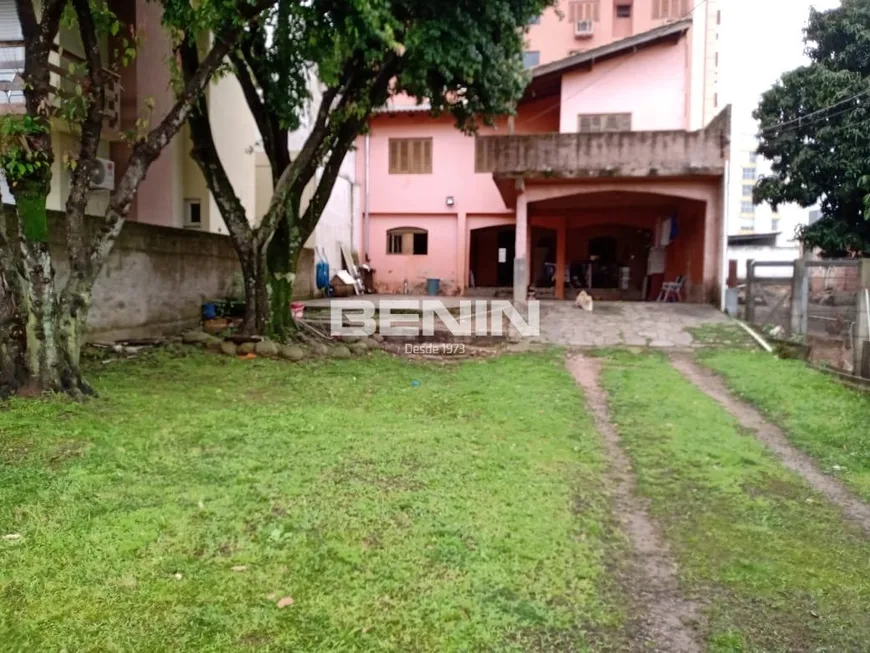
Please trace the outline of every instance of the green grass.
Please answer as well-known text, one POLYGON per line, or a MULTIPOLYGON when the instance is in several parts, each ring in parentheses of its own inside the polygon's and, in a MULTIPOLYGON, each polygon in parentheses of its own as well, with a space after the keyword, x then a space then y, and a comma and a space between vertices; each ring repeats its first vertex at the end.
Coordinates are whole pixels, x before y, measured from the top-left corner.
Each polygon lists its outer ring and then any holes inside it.
POLYGON ((720 347, 750 349, 755 350, 758 346, 751 336, 734 321, 724 323, 711 323, 688 329, 696 343, 709 347, 720 347))
POLYGON ((817 371, 798 361, 780 360, 763 353, 719 351, 702 354, 700 361, 722 375, 735 393, 757 406, 785 431, 794 444, 817 459, 824 471, 840 477, 865 500, 870 501, 870 394, 849 389, 835 382, 827 375, 817 371))
POLYGON ((181 357, 162 356, 100 366, 90 374, 102 398, 80 405, 61 400, 17 400, 0 408, 0 534, 19 533, 21 541, 0 541, 0 648, 5 651, 449 651, 564 650, 616 642, 623 617, 605 568, 623 543, 611 533, 598 439, 559 356, 517 356, 451 366, 425 366, 380 356, 364 360, 290 365, 261 360, 241 361, 196 353, 181 357), (276 600, 291 595, 294 605, 279 610, 276 600))
POLYGON ((652 514, 659 520, 680 564, 680 576, 689 595, 700 595, 708 617, 708 644, 710 651, 866 651, 870 636, 870 544, 856 527, 845 523, 837 511, 781 465, 753 437, 745 433, 721 407, 680 376, 663 358, 651 355, 610 354, 603 380, 610 395, 613 419, 634 462, 639 492, 650 498, 652 514))

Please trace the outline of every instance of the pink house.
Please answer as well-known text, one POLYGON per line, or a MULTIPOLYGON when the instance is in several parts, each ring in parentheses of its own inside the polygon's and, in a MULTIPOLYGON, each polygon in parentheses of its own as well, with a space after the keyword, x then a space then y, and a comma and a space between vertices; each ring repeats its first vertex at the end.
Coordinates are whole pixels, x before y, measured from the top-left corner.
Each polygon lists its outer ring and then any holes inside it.
POLYGON ((540 297, 570 298, 583 287, 599 298, 637 300, 652 298, 663 280, 685 279, 685 297, 691 301, 716 301, 722 280, 724 182, 731 114, 716 107, 712 61, 706 50, 716 14, 708 12, 702 27, 695 16, 681 19, 683 4, 677 0, 585 0, 561 4, 561 16, 551 9, 529 31, 530 83, 515 115, 471 138, 457 131, 449 118, 432 118, 424 104, 393 103, 371 121, 370 134, 358 143, 357 170, 364 192, 355 245, 375 270, 375 283, 380 293, 423 292, 428 279, 439 279, 442 294, 492 294, 501 290, 524 302, 530 285, 540 297))

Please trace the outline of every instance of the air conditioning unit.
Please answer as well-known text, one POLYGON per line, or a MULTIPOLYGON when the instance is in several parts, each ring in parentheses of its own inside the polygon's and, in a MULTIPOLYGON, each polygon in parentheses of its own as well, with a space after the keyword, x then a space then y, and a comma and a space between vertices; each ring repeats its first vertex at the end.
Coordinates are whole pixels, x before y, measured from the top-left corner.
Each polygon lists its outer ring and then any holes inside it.
POLYGON ((594 23, 590 20, 577 20, 574 25, 574 32, 576 37, 581 38, 586 38, 594 36, 594 23))
POLYGON ((91 181, 91 189, 115 190, 115 165, 113 161, 101 158, 97 158, 96 163, 93 169, 91 181))

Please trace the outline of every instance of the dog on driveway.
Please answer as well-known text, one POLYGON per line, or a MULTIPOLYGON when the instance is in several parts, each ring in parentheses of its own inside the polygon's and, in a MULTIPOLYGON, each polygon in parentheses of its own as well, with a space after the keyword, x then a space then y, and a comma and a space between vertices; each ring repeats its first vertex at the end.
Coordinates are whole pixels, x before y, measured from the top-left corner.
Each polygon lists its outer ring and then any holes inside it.
POLYGON ((592 312, 594 307, 593 303, 593 299, 585 290, 581 290, 578 294, 575 301, 575 305, 576 307, 589 312, 592 312))

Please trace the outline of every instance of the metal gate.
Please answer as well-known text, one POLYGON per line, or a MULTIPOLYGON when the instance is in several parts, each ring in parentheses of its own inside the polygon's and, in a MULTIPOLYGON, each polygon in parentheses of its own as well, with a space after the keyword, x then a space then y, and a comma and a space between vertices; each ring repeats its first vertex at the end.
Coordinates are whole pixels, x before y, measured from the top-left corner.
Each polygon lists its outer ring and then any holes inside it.
POLYGON ((770 262, 749 260, 747 266, 745 317, 747 322, 774 333, 778 337, 787 338, 793 334, 792 309, 795 262, 770 262))

